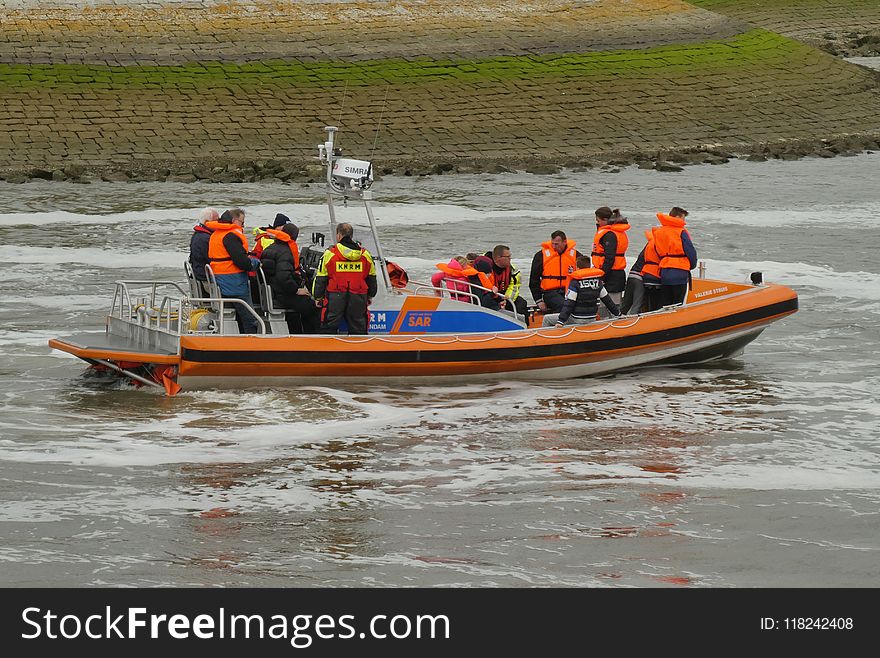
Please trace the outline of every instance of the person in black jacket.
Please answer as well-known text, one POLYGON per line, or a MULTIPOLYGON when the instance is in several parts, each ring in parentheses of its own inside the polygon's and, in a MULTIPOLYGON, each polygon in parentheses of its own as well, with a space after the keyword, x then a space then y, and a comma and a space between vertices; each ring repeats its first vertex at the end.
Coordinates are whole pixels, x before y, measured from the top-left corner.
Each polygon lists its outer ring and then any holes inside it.
POLYGON ((530 291, 541 313, 557 313, 561 311, 566 290, 566 280, 568 275, 576 269, 576 260, 583 254, 576 250, 576 242, 569 240, 564 232, 556 229, 551 235, 550 241, 542 243, 540 250, 534 255, 530 270, 529 283, 530 291))
POLYGON ((282 226, 280 230, 289 240, 276 237, 272 243, 262 251, 260 261, 268 283, 272 291, 274 307, 286 309, 285 317, 290 334, 316 334, 320 325, 319 313, 305 285, 303 274, 299 264, 299 253, 296 243, 299 231, 298 227, 290 222, 282 226))
POLYGON ((209 261, 208 252, 211 230, 204 225, 208 222, 218 221, 219 217, 218 211, 213 208, 205 208, 199 213, 199 223, 193 227, 193 233, 191 237, 189 260, 195 278, 201 288, 203 297, 208 297, 207 288, 204 284, 207 280, 205 272, 205 266, 209 261))
MULTIPOLYGON (((595 211, 597 233, 594 238, 592 253, 592 266, 604 270, 604 286, 614 302, 619 305, 626 286, 625 255, 628 245, 628 240, 626 233, 630 228, 627 219, 621 215, 619 208, 613 210, 606 206, 602 206, 595 211)), ((600 308, 600 318, 608 318, 607 314, 600 308)))
POLYGON ((577 269, 571 275, 562 310, 559 314, 548 314, 544 316, 543 326, 548 327, 590 323, 596 320, 598 304, 600 299, 614 318, 620 316, 620 308, 611 298, 603 285, 603 270, 593 267, 589 256, 581 256, 577 261, 577 269))

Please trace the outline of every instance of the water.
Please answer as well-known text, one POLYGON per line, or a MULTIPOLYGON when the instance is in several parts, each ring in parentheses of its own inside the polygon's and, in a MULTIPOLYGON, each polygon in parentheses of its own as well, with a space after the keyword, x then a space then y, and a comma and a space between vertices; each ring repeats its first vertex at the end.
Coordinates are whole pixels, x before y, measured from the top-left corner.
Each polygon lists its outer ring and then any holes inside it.
MULTIPOLYGON (((321 190, 314 186, 0 183, 0 341, 4 354, 0 383, 0 583, 7 586, 184 585, 271 586, 808 586, 877 587, 879 500, 878 429, 880 377, 880 200, 876 192, 880 154, 846 158, 705 166, 675 174, 641 171, 391 178, 376 182, 377 214, 388 254, 420 279, 451 255, 507 243, 521 269, 551 231, 561 227, 584 247, 592 237, 592 210, 601 205, 621 206, 632 224, 633 255, 656 210, 687 207, 694 239, 711 276, 743 281, 754 269, 799 291, 801 311, 768 329, 739 360, 702 367, 654 369, 587 380, 452 386, 326 388, 305 379, 297 389, 183 393, 175 399, 84 374, 82 362, 47 348, 47 338, 101 326, 114 279, 179 278, 197 208, 243 204, 251 227, 284 212, 308 232, 327 228, 321 190)), ((341 217, 360 220, 361 211, 349 209, 341 217)))

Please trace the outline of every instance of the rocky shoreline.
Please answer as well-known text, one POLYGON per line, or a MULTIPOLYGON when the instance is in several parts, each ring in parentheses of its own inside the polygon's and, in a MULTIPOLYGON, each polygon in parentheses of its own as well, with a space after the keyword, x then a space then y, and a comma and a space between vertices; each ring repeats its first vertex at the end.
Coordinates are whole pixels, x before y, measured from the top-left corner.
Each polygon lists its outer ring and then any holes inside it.
MULTIPOLYGON (((379 155, 374 160, 376 178, 386 175, 421 176, 452 174, 501 173, 519 171, 540 175, 557 174, 567 169, 576 171, 594 169, 605 172, 615 173, 626 167, 635 166, 641 169, 672 173, 684 171, 687 166, 724 164, 735 158, 757 163, 769 160, 788 161, 814 157, 819 158, 847 157, 880 151, 880 132, 851 135, 842 135, 826 139, 786 140, 764 143, 674 148, 651 152, 626 152, 597 154, 593 156, 557 158, 517 157, 498 159, 479 159, 475 158, 447 159, 433 157, 385 160, 379 155)), ((261 160, 245 159, 217 167, 215 161, 164 161, 93 167, 74 164, 55 169, 35 168, 0 169, 0 180, 12 184, 45 181, 67 182, 85 184, 96 182, 253 183, 314 183, 323 180, 324 169, 312 160, 261 160)))

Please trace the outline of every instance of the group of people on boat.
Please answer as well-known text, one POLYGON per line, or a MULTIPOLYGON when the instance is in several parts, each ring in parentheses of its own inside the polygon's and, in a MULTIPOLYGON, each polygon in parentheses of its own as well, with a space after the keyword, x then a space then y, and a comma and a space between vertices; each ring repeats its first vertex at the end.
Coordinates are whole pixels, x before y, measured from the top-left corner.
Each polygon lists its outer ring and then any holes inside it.
MULTIPOLYGON (((204 208, 191 236, 189 261, 195 278, 201 287, 204 296, 209 297, 205 267, 209 265, 222 298, 242 300, 252 307, 258 285, 257 272, 261 268, 272 293, 274 306, 284 310, 290 334, 315 333, 336 333, 342 320, 346 320, 350 334, 366 334, 368 329, 368 304, 377 292, 376 270, 371 254, 353 240, 353 227, 349 224, 337 225, 336 243, 324 252, 310 290, 301 263, 297 240, 300 230, 285 214, 277 213, 271 226, 258 227, 253 230, 254 245, 251 250, 244 229, 246 212, 240 208, 234 208, 219 214, 214 208, 204 208)), ((258 329, 256 318, 245 308, 235 305, 236 319, 240 333, 256 333, 258 329)))
MULTIPOLYGON (((539 311, 544 313, 543 326, 587 323, 599 319, 644 312, 684 302, 692 271, 697 266, 697 254, 685 222, 688 212, 676 206, 668 213, 656 213, 660 225, 646 232, 647 241, 627 275, 628 230, 632 227, 619 210, 604 206, 595 210, 596 230, 589 256, 577 250, 577 243, 560 230, 555 231, 534 255, 530 269, 529 288, 539 311)), ((520 296, 521 274, 510 262, 510 248, 499 244, 490 252, 455 257, 446 264, 438 264, 431 283, 436 287, 443 285, 450 290, 453 298, 477 302, 486 307, 502 311, 514 309, 518 315, 526 316, 527 302, 520 296)))
MULTIPOLYGON (((277 308, 284 309, 289 333, 336 333, 344 320, 351 335, 367 334, 369 326, 369 305, 377 292, 376 268, 372 255, 353 239, 353 227, 345 222, 336 226, 336 242, 324 252, 310 286, 302 267, 297 242, 299 228, 283 213, 276 214, 273 225, 255 228, 253 250, 244 231, 245 211, 237 207, 219 214, 214 208, 203 209, 191 237, 189 258, 195 278, 207 294, 205 266, 210 265, 221 296, 253 304, 257 272, 261 267, 277 308)), ((696 251, 685 223, 688 212, 680 207, 656 215, 660 224, 646 232, 647 242, 626 275, 629 222, 618 210, 603 205, 595 211, 596 229, 589 255, 582 254, 562 230, 554 231, 532 258, 528 285, 546 327, 586 323, 602 319, 654 310, 684 301, 692 271, 697 265, 696 251)), ((437 265, 438 271, 431 277, 434 288, 447 287, 453 299, 471 302, 526 319, 529 303, 521 296, 522 274, 511 262, 511 249, 501 243, 485 253, 469 253, 437 265)), ((257 333, 257 319, 243 307, 236 305, 236 319, 241 333, 257 333)))

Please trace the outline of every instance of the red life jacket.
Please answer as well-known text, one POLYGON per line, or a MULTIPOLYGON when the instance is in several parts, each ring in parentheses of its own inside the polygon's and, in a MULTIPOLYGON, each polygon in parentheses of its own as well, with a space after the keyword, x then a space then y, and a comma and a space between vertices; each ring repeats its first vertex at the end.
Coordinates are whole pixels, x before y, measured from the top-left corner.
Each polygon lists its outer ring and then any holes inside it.
POLYGON ((223 244, 223 240, 230 232, 241 241, 245 251, 248 252, 248 241, 241 228, 234 223, 206 222, 204 226, 213 231, 209 240, 208 256, 211 269, 215 275, 239 273, 244 271, 236 266, 223 244))
POLYGON ((600 241, 603 236, 610 231, 614 231, 617 238, 617 247, 614 261, 612 265, 612 270, 625 270, 626 266, 625 254, 628 247, 628 238, 626 233, 632 226, 627 223, 619 223, 617 224, 610 224, 600 227, 597 231, 594 238, 591 259, 592 266, 596 268, 601 268, 605 258, 605 251, 603 246, 600 241))
POLYGON ((576 269, 576 241, 568 240, 565 250, 562 254, 557 253, 550 240, 542 243, 543 267, 541 278, 541 289, 545 291, 562 288, 566 288, 569 277, 576 269))
POLYGON ((493 263, 493 278, 497 286, 500 293, 504 294, 510 285, 512 278, 512 267, 509 265, 504 269, 499 272, 494 264, 494 260, 490 259, 493 263))
POLYGON ((350 260, 344 257, 336 244, 329 249, 332 255, 326 264, 328 277, 327 292, 350 292, 354 294, 368 294, 367 280, 371 269, 371 262, 363 249, 359 260, 350 260))

